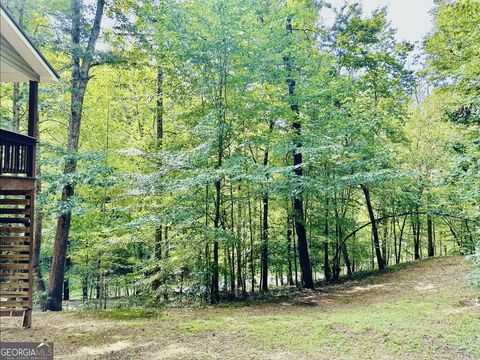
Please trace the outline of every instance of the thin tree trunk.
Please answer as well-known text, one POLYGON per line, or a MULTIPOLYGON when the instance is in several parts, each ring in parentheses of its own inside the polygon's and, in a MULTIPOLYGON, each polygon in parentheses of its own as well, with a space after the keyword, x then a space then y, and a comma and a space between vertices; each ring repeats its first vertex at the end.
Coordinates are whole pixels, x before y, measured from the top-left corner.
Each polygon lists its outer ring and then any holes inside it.
MULTIPOLYGON (((293 252, 294 258, 294 266, 295 280, 295 284, 297 288, 299 285, 298 276, 298 272, 297 251, 295 251, 293 252)), ((293 241, 294 249, 297 249, 296 234, 295 227, 292 221, 293 238, 293 241)))
MULTIPOLYGON (((21 96, 21 87, 20 83, 16 82, 13 85, 12 109, 13 119, 13 128, 15 132, 20 132, 21 114, 21 108, 20 104, 21 96)), ((20 28, 24 28, 24 24, 25 4, 22 2, 18 2, 19 8, 17 20, 20 28)), ((38 123, 37 125, 37 135, 38 135, 38 123)))
POLYGON ((263 210, 262 225, 262 239, 261 262, 261 272, 262 270, 261 277, 262 281, 260 285, 260 291, 268 291, 268 215, 269 207, 268 198, 268 194, 264 193, 262 197, 263 210))
POLYGON ((389 262, 388 255, 388 226, 385 225, 384 227, 384 231, 382 245, 382 252, 385 265, 387 266, 389 262))
POLYGON ((250 261, 251 283, 251 292, 254 293, 255 291, 255 269, 254 248, 254 237, 252 219, 252 218, 251 200, 249 196, 248 202, 249 224, 250 246, 250 261))
POLYGON ((431 215, 427 215, 427 224, 428 244, 428 257, 432 257, 435 255, 433 237, 433 221, 431 215))
POLYGON ((379 270, 383 270, 385 267, 381 251, 377 224, 373 210, 368 185, 361 184, 361 187, 363 191, 365 197, 367 209, 368 210, 369 216, 371 223, 373 239, 373 243, 376 257, 379 270))
POLYGON ((96 299, 99 300, 100 300, 101 296, 101 272, 100 274, 101 268, 101 260, 99 257, 97 260, 97 272, 95 288, 96 290, 96 299))
POLYGON ((20 104, 20 84, 16 81, 13 85, 12 107, 13 119, 13 127, 14 131, 19 132, 20 130, 21 111, 20 104))
MULTIPOLYGON (((269 201, 268 192, 265 188, 262 195, 263 212, 262 235, 261 267, 262 275, 261 291, 268 291, 268 278, 269 256, 268 244, 269 232, 268 216, 269 214, 269 201)), ((268 140, 265 149, 264 154, 263 165, 265 169, 268 166, 269 158, 269 140, 268 140)), ((270 120, 269 125, 268 139, 269 139, 274 127, 274 122, 270 120)), ((267 177, 268 180, 268 174, 267 177)))
POLYGON ((348 277, 352 277, 353 273, 352 271, 352 267, 350 261, 348 251, 346 244, 346 242, 342 241, 341 242, 341 249, 347 271, 347 275, 348 277))
MULTIPOLYGON (((237 277, 237 288, 242 289, 242 294, 245 295, 246 291, 243 280, 242 275, 242 240, 243 236, 242 235, 242 231, 244 226, 244 222, 242 208, 242 204, 240 200, 238 201, 237 210, 238 216, 237 223, 237 230, 236 249, 237 257, 236 255, 237 277)), ((238 191, 241 190, 239 185, 238 191)))
POLYGON ((83 303, 88 300, 88 282, 86 278, 84 276, 82 279, 82 301, 83 303))
MULTIPOLYGON (((163 86, 163 81, 164 75, 162 66, 158 65, 157 67, 156 102, 156 149, 161 150, 163 146, 163 140, 164 136, 163 125, 164 104, 163 93, 164 93, 163 86)), ((155 259, 159 262, 162 258, 162 223, 155 230, 155 246, 154 251, 155 259)), ((159 166, 161 165, 158 159, 159 166)))
POLYGON ((396 264, 397 262, 397 249, 398 248, 397 241, 397 236, 396 221, 396 217, 393 217, 392 220, 391 227, 392 225, 393 241, 394 239, 393 250, 396 264))
POLYGON ((397 264, 400 263, 401 259, 401 254, 402 242, 404 234, 405 225, 406 225, 407 216, 406 215, 403 219, 403 221, 400 229, 399 240, 398 251, 398 255, 396 258, 396 262, 397 264))
POLYGON ((414 259, 416 260, 420 259, 420 219, 418 209, 417 209, 415 213, 415 217, 414 218, 412 214, 412 228, 414 240, 414 259))
POLYGON ((332 276, 329 261, 329 218, 328 203, 328 199, 329 198, 325 197, 325 213, 324 234, 325 238, 324 243, 324 271, 325 281, 330 281, 332 276))
MULTIPOLYGON (((70 289, 69 276, 65 276, 64 280, 63 289, 63 300, 66 301, 70 300, 70 289)), ((71 266, 71 260, 70 256, 67 255, 66 259, 65 270, 67 273, 70 268, 71 266)), ((67 246, 67 250, 69 248, 68 244, 67 246)))
MULTIPOLYGON (((38 291, 43 292, 46 290, 45 283, 42 276, 40 265, 40 256, 42 240, 42 231, 44 212, 37 208, 35 212, 34 225, 34 237, 32 259, 32 267, 36 285, 38 291)), ((41 175, 41 166, 37 160, 36 165, 36 176, 37 176, 35 192, 35 199, 38 199, 41 193, 42 189, 42 184, 40 179, 38 179, 41 175)), ((36 137, 39 138, 39 127, 37 123, 36 130, 37 128, 37 133, 36 137)))
POLYGON ((287 254, 288 266, 287 281, 290 286, 294 285, 293 277, 292 264, 292 232, 290 216, 291 215, 287 214, 287 231, 286 235, 287 239, 287 254))
MULTIPOLYGON (((314 286, 311 265, 309 255, 308 244, 304 218, 304 206, 301 194, 296 194, 293 201, 294 203, 293 207, 295 230, 296 230, 298 251, 300 267, 302 272, 302 279, 303 287, 312 289, 314 286)), ((299 111, 298 104, 294 101, 296 82, 291 76, 292 70, 292 61, 289 56, 285 56, 284 60, 286 64, 288 75, 287 81, 288 87, 288 96, 293 101, 290 106, 294 117, 293 126, 295 139, 294 143, 295 147, 293 158, 294 173, 297 178, 303 177, 303 167, 302 169, 303 159, 301 149, 302 145, 301 140, 301 124, 299 120, 299 111)), ((292 34, 292 20, 289 16, 286 23, 287 34, 292 34)))
POLYGON ((351 265, 346 245, 346 241, 343 241, 343 229, 342 218, 340 218, 336 201, 335 202, 335 214, 337 233, 337 242, 339 245, 342 255, 343 256, 345 265, 347 269, 347 276, 350 277, 352 276, 352 272, 351 265))
MULTIPOLYGON (((212 303, 217 304, 219 303, 219 244, 217 238, 218 234, 215 234, 215 237, 213 245, 213 258, 212 281, 212 303)), ((220 217, 221 195, 221 181, 217 180, 215 183, 215 211, 214 226, 215 230, 219 230, 220 217)))
MULTIPOLYGON (((229 254, 230 258, 230 286, 232 295, 235 295, 236 287, 236 276, 235 272, 236 268, 235 257, 235 243, 231 243, 231 253, 229 254)), ((235 229, 234 208, 234 204, 233 185, 234 184, 230 183, 230 221, 230 234, 234 234, 235 229)), ((227 246, 230 248, 230 245, 227 246)))

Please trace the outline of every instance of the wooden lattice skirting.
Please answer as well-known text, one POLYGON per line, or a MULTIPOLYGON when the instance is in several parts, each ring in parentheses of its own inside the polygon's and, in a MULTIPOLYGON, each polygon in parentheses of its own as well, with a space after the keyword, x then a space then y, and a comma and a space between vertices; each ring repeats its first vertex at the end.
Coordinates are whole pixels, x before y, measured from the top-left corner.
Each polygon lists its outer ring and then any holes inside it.
POLYGON ((30 189, 6 189, 8 184, 5 179, 0 179, 0 296, 0 316, 23 316, 22 326, 27 328, 31 327, 32 315, 32 267, 34 199, 34 180, 27 186, 27 180, 24 185, 30 189))

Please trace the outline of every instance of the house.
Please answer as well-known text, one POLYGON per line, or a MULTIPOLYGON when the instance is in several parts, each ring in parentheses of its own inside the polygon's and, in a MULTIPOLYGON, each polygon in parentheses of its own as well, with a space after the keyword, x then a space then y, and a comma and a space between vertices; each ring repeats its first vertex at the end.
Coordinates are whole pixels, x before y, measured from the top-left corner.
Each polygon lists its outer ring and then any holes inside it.
POLYGON ((32 261, 34 218, 35 176, 35 162, 38 113, 38 82, 56 82, 59 76, 5 8, 0 5, 0 86, 7 82, 29 82, 28 115, 28 128, 25 135, 0 128, 0 316, 23 316, 23 327, 31 327, 32 295, 32 261))

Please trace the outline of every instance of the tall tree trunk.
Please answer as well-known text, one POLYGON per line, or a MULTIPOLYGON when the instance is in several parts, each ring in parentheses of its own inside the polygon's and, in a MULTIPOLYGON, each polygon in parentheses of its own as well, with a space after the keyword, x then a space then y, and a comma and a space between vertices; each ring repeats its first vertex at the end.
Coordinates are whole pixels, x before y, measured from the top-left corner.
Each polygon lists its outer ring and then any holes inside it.
POLYGON ((342 222, 343 218, 341 218, 339 213, 338 210, 337 202, 335 199, 335 212, 334 210, 336 222, 337 236, 337 244, 339 244, 342 255, 343 256, 345 265, 347 269, 347 276, 350 277, 352 276, 352 272, 351 265, 348 253, 348 250, 346 246, 346 241, 343 240, 343 226, 342 222))
MULTIPOLYGON (((205 244, 205 269, 204 284, 205 288, 204 299, 205 303, 207 303, 209 295, 209 289, 211 289, 210 276, 211 265, 210 262, 210 255, 209 238, 207 233, 205 244)), ((209 186, 207 182, 205 190, 205 228, 208 228, 209 224, 209 186)), ((211 297, 211 292, 210 295, 211 297)))
POLYGON ((395 263, 397 263, 397 247, 398 249, 397 242, 397 236, 396 221, 396 217, 394 216, 391 223, 393 236, 394 243, 393 244, 393 252, 395 260, 395 263))
MULTIPOLYGON (((303 287, 311 289, 314 287, 311 265, 309 255, 307 236, 305 226, 304 206, 301 193, 294 196, 293 205, 294 221, 297 238, 299 261, 302 274, 303 287)), ((302 169, 303 159, 301 149, 302 145, 301 140, 301 125, 299 117, 299 110, 298 105, 295 99, 295 89, 296 83, 292 77, 292 61, 289 56, 285 56, 284 60, 286 64, 288 75, 287 81, 288 87, 288 95, 291 101, 290 107, 293 113, 294 120, 293 125, 295 139, 294 143, 295 147, 293 158, 294 173, 297 178, 303 177, 303 167, 302 169)), ((286 28, 288 34, 292 34, 292 19, 287 17, 286 28)))
POLYGON ((384 264, 387 266, 389 264, 388 253, 388 227, 386 224, 384 227, 384 232, 382 240, 382 251, 384 262, 384 264))
MULTIPOLYGON (((156 98, 156 147, 157 151, 161 150, 163 146, 163 139, 164 135, 163 126, 164 103, 163 94, 164 93, 163 86, 163 81, 164 75, 162 66, 158 64, 157 69, 156 98)), ((159 224, 155 230, 155 244, 154 251, 155 259, 159 262, 162 258, 162 224, 159 224)), ((158 160, 158 166, 161 166, 160 160, 158 160)))
MULTIPOLYGON (((36 286, 38 291, 43 292, 46 290, 45 283, 42 276, 40 265, 40 256, 42 240, 42 231, 44 212, 37 208, 34 215, 34 237, 32 259, 32 267, 33 273, 35 280, 36 286)), ((42 189, 41 179, 37 179, 41 176, 41 164, 37 161, 35 165, 36 167, 36 176, 37 176, 35 192, 35 199, 38 199, 41 193, 42 189)), ((36 130, 36 138, 39 139, 39 127, 37 123, 36 130)))
POLYGON ((347 246, 345 241, 341 241, 341 245, 340 243, 343 259, 344 257, 344 262, 347 269, 347 275, 348 277, 352 277, 353 274, 352 269, 351 263, 349 257, 347 246))
MULTIPOLYGON (((230 259, 230 286, 232 295, 234 295, 236 290, 236 286, 235 265, 235 243, 231 243, 231 253, 229 253, 230 259)), ((234 234, 235 227, 234 210, 234 203, 233 198, 234 200, 233 189, 233 185, 234 184, 230 183, 230 218, 231 222, 230 233, 234 234)), ((227 245, 229 249, 230 249, 230 245, 227 245)))
MULTIPOLYGON (((213 245, 213 258, 212 281, 212 297, 211 302, 214 304, 218 304, 220 299, 219 292, 219 251, 218 232, 220 228, 221 216, 221 179, 219 178, 214 182, 215 190, 215 212, 214 223, 215 235, 213 245)), ((223 131, 224 119, 222 116, 219 124, 220 128, 218 140, 217 159, 216 169, 220 169, 222 167, 224 152, 224 144, 223 131)))
POLYGON ((293 251, 294 268, 295 278, 295 286, 299 287, 298 274, 298 260, 297 262, 298 254, 297 250, 296 252, 297 247, 296 236, 295 226, 292 220, 293 241, 293 244, 295 251, 293 251))
MULTIPOLYGON (((164 110, 163 105, 163 69, 161 65, 157 65, 156 99, 156 142, 155 147, 158 153, 163 147, 163 114, 164 110)), ((160 273, 162 269, 160 264, 163 254, 163 226, 161 222, 155 229, 154 236, 154 257, 157 262, 157 272, 160 273)), ((152 283, 153 289, 158 289, 162 282, 161 277, 152 283)), ((160 154, 157 154, 158 158, 157 159, 158 168, 162 167, 161 166, 160 154)))
POLYGON ((376 257, 377 261, 377 265, 379 270, 383 270, 385 267, 381 251, 377 224, 373 210, 368 185, 360 184, 365 197, 367 209, 371 223, 373 239, 373 243, 376 257))
MULTIPOLYGON (((69 175, 76 171, 77 161, 74 155, 77 153, 80 134, 80 129, 84 97, 89 78, 89 72, 94 56, 95 48, 100 32, 102 18, 105 5, 105 0, 97 0, 96 11, 94 20, 86 50, 84 55, 80 58, 80 52, 77 50, 72 51, 72 66, 71 109, 67 150, 72 155, 65 161, 64 174, 69 175)), ((58 216, 57 223, 48 293, 49 293, 49 300, 46 309, 59 312, 62 308, 62 298, 63 282, 65 274, 65 264, 72 212, 69 207, 58 216)), ((72 23, 71 34, 73 46, 75 48, 80 46, 82 29, 81 0, 72 0, 72 23)), ((63 186, 61 201, 65 203, 74 195, 74 183, 68 183, 63 186)))
POLYGON ((403 219, 402 226, 401 224, 400 231, 398 245, 398 255, 396 255, 396 264, 399 264, 401 260, 401 255, 402 243, 407 217, 406 215, 403 219))
POLYGON ((332 276, 334 281, 338 281, 340 276, 340 248, 338 236, 336 233, 335 240, 335 251, 333 259, 332 270, 332 276))
POLYGON ((95 285, 96 293, 96 299, 99 300, 101 299, 101 258, 99 257, 96 264, 97 269, 96 281, 95 285))
POLYGON ((250 262, 251 284, 251 289, 252 295, 255 291, 255 267, 254 246, 254 237, 252 219, 252 215, 251 200, 249 196, 248 203, 249 224, 250 246, 250 262))
MULTIPOLYGON (((65 276, 64 280, 63 289, 63 300, 67 301, 70 300, 70 289, 69 276, 65 276)), ((67 255, 66 259, 65 270, 67 273, 71 266, 71 257, 67 255)), ((67 245, 67 249, 71 246, 67 245)))
POLYGON ((325 238, 324 243, 324 274, 326 282, 330 281, 332 276, 329 261, 329 218, 328 203, 328 199, 326 196, 325 203, 325 215, 324 234, 325 238))
POLYGON ((415 217, 412 213, 412 229, 414 240, 414 259, 416 260, 420 259, 420 235, 421 237, 420 230, 420 217, 418 209, 416 209, 415 213, 415 217))
POLYGON ((262 272, 261 277, 262 281, 260 285, 261 291, 268 291, 268 215, 269 207, 268 198, 268 194, 264 193, 262 197, 263 210, 262 225, 262 239, 261 262, 261 270, 262 272))
MULTIPOLYGON (((237 207, 237 237, 235 245, 236 245, 236 251, 237 257, 236 255, 237 277, 237 288, 242 290, 242 295, 246 295, 246 290, 244 284, 242 274, 242 244, 243 240, 242 231, 244 226, 244 222, 242 208, 242 204, 239 199, 237 207)), ((240 185, 238 190, 241 190, 240 185)))
POLYGON ((292 264, 292 232, 290 215, 288 213, 287 215, 287 229, 286 233, 287 243, 287 254, 288 266, 287 281, 290 286, 294 285, 293 275, 292 264))
MULTIPOLYGON (((213 258, 212 281, 212 303, 217 304, 219 303, 219 245, 217 237, 219 235, 215 232, 215 237, 213 245, 213 258)), ((215 183, 215 210, 214 227, 216 231, 219 229, 220 219, 221 193, 221 181, 217 180, 215 183)))
MULTIPOLYGON (((13 85, 12 109, 13 119, 13 128, 15 132, 20 132, 21 115, 21 108, 20 104, 21 96, 21 88, 20 83, 16 82, 13 85)), ((20 8, 19 8, 17 20, 20 27, 23 28, 24 26, 24 15, 25 5, 21 2, 19 2, 20 8)), ((38 133, 38 123, 37 125, 37 135, 38 133)))
POLYGON ((434 249, 433 230, 433 221, 431 215, 427 215, 427 223, 428 243, 428 257, 432 257, 436 254, 434 254, 434 249))
POLYGON ((13 127, 14 131, 19 132, 20 128, 21 113, 20 102, 20 84, 16 82, 13 85, 12 107, 13 119, 13 127))
MULTIPOLYGON (((261 291, 268 291, 268 263, 269 259, 268 248, 269 226, 268 222, 269 208, 269 201, 268 192, 265 188, 262 195, 263 214, 262 229, 262 239, 261 262, 262 279, 261 286, 261 291)), ((268 166, 269 156, 269 144, 267 144, 264 153, 263 165, 265 168, 268 166)), ((274 123, 273 121, 269 121, 269 138, 273 129, 274 123)))

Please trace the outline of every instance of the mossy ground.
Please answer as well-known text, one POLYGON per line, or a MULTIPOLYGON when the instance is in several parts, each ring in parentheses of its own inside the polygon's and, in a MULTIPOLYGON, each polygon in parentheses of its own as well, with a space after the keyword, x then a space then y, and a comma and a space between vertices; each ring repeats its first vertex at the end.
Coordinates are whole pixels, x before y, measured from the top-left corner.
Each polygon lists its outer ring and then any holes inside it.
POLYGON ((2 341, 54 341, 56 350, 56 359, 276 359, 433 359, 480 359, 480 313, 479 294, 469 289, 464 278, 469 266, 461 257, 447 257, 426 260, 406 265, 377 276, 367 276, 348 282, 298 294, 272 303, 258 302, 210 307, 198 307, 155 309, 140 308, 102 311, 72 311, 60 313, 34 313, 34 328, 27 330, 16 328, 13 319, 2 319, 2 341))

